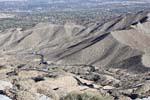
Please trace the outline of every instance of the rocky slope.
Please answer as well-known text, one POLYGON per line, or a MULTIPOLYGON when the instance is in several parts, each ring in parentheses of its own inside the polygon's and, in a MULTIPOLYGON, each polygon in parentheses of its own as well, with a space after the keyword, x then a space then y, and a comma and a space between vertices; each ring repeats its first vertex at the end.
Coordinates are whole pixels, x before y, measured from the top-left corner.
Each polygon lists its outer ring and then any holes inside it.
MULTIPOLYGON (((63 25, 54 25, 47 23, 41 23, 28 30, 16 29, 11 29, 0 32, 0 80, 3 82, 0 82, 0 94, 5 95, 12 99, 17 100, 52 100, 50 99, 59 100, 71 100, 64 96, 73 92, 81 94, 86 93, 97 96, 103 100, 123 100, 129 100, 146 97, 150 96, 150 62, 149 64, 150 56, 150 33, 149 26, 150 28, 149 12, 138 12, 140 13, 131 14, 120 16, 112 20, 105 22, 90 23, 85 26, 76 25, 72 23, 67 23, 63 25)), ((99 100, 98 98, 95 100, 99 100)))

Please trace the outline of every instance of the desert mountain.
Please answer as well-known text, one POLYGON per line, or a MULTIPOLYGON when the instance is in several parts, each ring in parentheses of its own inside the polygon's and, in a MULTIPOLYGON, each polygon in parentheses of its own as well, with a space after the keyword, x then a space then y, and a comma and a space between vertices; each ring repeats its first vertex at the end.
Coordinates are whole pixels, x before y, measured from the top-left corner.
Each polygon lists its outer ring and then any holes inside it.
POLYGON ((150 50, 149 49, 149 43, 150 39, 149 34, 149 30, 150 22, 147 21, 148 15, 146 12, 139 12, 139 13, 122 16, 114 19, 107 22, 100 22, 85 26, 76 25, 71 23, 67 23, 63 25, 54 25, 47 23, 41 23, 32 28, 28 30, 11 29, 0 33, 0 46, 1 54, 11 54, 16 56, 25 55, 22 57, 31 56, 35 56, 31 59, 37 59, 35 55, 43 55, 44 59, 49 62, 53 62, 57 64, 69 64, 71 65, 76 64, 91 65, 99 67, 127 67, 131 68, 135 66, 135 67, 140 68, 145 67, 149 67, 150 65, 146 63, 146 59, 149 55, 150 50), (141 60, 144 60, 142 64, 141 60), (129 61, 132 60, 132 62, 129 61))

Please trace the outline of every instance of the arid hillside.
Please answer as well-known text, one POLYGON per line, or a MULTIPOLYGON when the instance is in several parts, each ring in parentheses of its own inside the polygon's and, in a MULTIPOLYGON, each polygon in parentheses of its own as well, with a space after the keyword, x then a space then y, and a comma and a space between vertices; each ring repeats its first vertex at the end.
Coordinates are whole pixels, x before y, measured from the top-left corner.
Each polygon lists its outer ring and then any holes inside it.
POLYGON ((0 32, 0 80, 3 82, 0 82, 0 94, 5 95, 14 100, 130 100, 140 98, 145 98, 150 96, 150 25, 150 17, 148 12, 139 12, 137 13, 129 14, 117 17, 111 20, 105 21, 106 22, 89 23, 85 26, 77 25, 73 23, 66 23, 63 25, 57 25, 46 23, 40 23, 33 27, 29 29, 23 30, 22 28, 18 28, 8 29, 4 31, 0 32), (83 98, 79 99, 73 99, 74 97, 69 96, 82 97, 88 97, 89 95, 95 99, 87 99, 83 98))

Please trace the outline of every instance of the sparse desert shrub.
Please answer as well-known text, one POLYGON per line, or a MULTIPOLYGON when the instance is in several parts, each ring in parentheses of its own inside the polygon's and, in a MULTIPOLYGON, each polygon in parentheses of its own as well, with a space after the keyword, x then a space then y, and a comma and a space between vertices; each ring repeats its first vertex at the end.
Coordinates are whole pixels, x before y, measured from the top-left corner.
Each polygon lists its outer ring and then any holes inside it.
POLYGON ((104 95, 104 97, 100 95, 95 95, 88 93, 81 93, 83 94, 75 93, 70 93, 64 97, 63 97, 59 100, 112 100, 108 97, 105 97, 104 95))

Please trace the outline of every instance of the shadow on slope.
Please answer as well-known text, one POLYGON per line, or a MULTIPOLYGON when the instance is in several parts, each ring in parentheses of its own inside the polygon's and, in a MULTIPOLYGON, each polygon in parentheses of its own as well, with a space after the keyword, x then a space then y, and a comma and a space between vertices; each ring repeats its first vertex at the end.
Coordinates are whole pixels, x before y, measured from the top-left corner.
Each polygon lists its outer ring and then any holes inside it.
POLYGON ((132 57, 125 60, 121 61, 120 62, 109 65, 109 67, 115 68, 119 68, 127 70, 129 72, 140 73, 144 73, 150 71, 150 68, 145 67, 142 63, 141 61, 142 57, 142 55, 139 55, 132 57))

